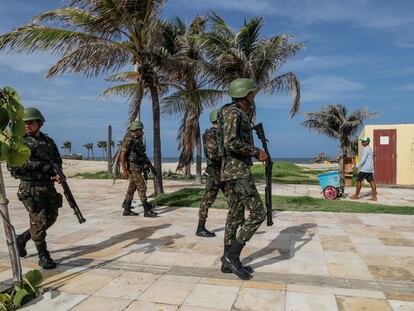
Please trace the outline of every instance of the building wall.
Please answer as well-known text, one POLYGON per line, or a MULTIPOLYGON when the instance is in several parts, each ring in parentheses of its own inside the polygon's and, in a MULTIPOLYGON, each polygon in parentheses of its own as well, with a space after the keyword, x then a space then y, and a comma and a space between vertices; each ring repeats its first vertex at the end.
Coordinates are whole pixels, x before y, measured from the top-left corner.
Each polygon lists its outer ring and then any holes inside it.
MULTIPOLYGON (((389 125, 369 125, 365 126, 360 135, 359 138, 366 136, 368 136, 371 140, 370 146, 373 148, 373 136, 374 130, 396 129, 397 134, 396 135, 397 170, 397 177, 396 175, 397 184, 402 185, 414 185, 414 124, 393 124, 389 125)), ((359 145, 359 158, 361 155, 363 146, 359 145)))

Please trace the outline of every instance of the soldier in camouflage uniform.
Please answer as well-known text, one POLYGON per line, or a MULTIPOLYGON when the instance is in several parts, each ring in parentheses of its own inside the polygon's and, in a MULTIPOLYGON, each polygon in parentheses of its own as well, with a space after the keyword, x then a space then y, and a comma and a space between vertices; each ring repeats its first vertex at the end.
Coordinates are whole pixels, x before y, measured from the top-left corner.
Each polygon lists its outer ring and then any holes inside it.
POLYGON ((216 237, 215 233, 211 232, 204 227, 208 216, 208 209, 214 202, 220 189, 224 194, 225 192, 224 183, 220 181, 221 159, 219 155, 218 148, 217 123, 217 116, 218 108, 210 113, 210 121, 213 126, 205 131, 203 135, 204 154, 205 154, 207 165, 206 172, 207 174, 205 192, 199 210, 199 221, 196 233, 197 236, 204 237, 216 237))
POLYGON ((62 206, 62 195, 57 192, 54 186, 54 182, 60 183, 60 177, 54 172, 51 162, 55 163, 62 168, 62 161, 57 147, 52 139, 39 130, 45 121, 44 117, 38 109, 32 107, 25 109, 24 115, 24 119, 26 133, 24 137, 24 144, 30 148, 31 152, 30 159, 22 166, 15 168, 8 168, 14 177, 20 179, 20 183, 17 194, 20 201, 22 201, 29 214, 30 222, 30 228, 23 233, 17 236, 17 246, 20 257, 24 257, 27 255, 26 244, 32 238, 38 251, 39 265, 45 269, 52 269, 56 267, 56 264, 50 256, 45 239, 47 234, 46 231, 56 222, 58 215, 58 208, 62 206))
POLYGON ((143 130, 143 124, 139 121, 132 121, 129 128, 131 135, 123 141, 121 149, 120 159, 122 167, 122 174, 124 178, 129 178, 129 184, 125 198, 122 206, 124 209, 123 216, 136 216, 139 214, 131 211, 132 206, 131 205, 135 191, 137 190, 144 209, 144 217, 153 217, 158 216, 156 212, 152 211, 153 206, 149 203, 148 204, 146 193, 147 189, 146 182, 143 175, 143 171, 148 167, 149 160, 145 152, 145 146, 142 139, 144 133, 143 130))
POLYGON ((253 112, 256 87, 250 79, 239 78, 231 82, 229 89, 229 93, 234 102, 224 106, 219 113, 219 135, 222 142, 223 163, 221 177, 228 189, 228 198, 229 210, 226 222, 224 244, 224 253, 221 259, 224 268, 229 269, 241 279, 250 279, 252 270, 250 267, 244 267, 240 261, 240 254, 247 241, 249 241, 266 217, 266 212, 257 190, 251 173, 252 157, 256 157, 260 161, 267 160, 267 154, 261 149, 254 147, 251 124, 251 117, 253 112), (249 212, 248 217, 244 217, 246 208, 249 212))

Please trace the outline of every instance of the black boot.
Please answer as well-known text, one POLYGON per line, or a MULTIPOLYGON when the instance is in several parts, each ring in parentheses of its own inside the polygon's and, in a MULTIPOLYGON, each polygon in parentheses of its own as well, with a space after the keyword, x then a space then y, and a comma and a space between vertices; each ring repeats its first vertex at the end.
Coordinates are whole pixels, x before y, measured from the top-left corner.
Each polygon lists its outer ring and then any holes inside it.
POLYGON ((124 201, 122 206, 124 209, 123 216, 137 216, 140 214, 131 211, 131 203, 133 202, 129 201, 124 201))
POLYGON ((206 219, 199 219, 198 225, 196 233, 197 236, 202 237, 215 237, 216 235, 215 233, 211 232, 205 228, 206 219))
POLYGON ((225 268, 229 268, 232 272, 233 273, 243 280, 248 280, 252 277, 249 271, 246 270, 241 264, 239 258, 242 248, 243 250, 244 244, 240 243, 237 239, 233 239, 235 240, 232 240, 231 244, 228 250, 224 252, 223 256, 221 258, 222 264, 223 264, 225 268))
MULTIPOLYGON (((223 263, 221 267, 221 272, 224 273, 232 273, 231 269, 226 267, 223 263)), ((243 267, 245 269, 250 273, 253 273, 254 271, 254 269, 250 266, 243 266, 241 262, 240 263, 243 267)), ((224 254, 229 251, 230 245, 225 245, 224 248, 224 254)))
POLYGON ((134 209, 134 206, 132 206, 132 200, 131 202, 124 200, 121 207, 123 209, 125 209, 125 206, 129 205, 130 207, 130 209, 134 209))
POLYGON ((142 204, 143 204, 144 212, 144 217, 157 217, 158 214, 156 212, 152 211, 153 206, 149 203, 147 201, 143 201, 142 204))
POLYGON ((27 242, 31 239, 31 234, 29 230, 26 230, 26 231, 16 237, 17 246, 17 250, 20 257, 24 257, 27 256, 26 246, 27 242))
POLYGON ((39 260, 38 262, 39 266, 40 266, 45 269, 52 269, 56 268, 57 265, 54 260, 50 257, 50 253, 47 250, 47 245, 45 241, 41 242, 35 242, 35 245, 37 249, 38 253, 39 260))

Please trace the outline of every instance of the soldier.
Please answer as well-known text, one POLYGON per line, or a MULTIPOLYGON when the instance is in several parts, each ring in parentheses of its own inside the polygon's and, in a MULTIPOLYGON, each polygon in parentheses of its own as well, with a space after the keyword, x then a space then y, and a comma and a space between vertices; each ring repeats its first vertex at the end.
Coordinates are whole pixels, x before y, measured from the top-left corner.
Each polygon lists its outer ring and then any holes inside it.
POLYGON ((143 176, 144 169, 147 169, 150 162, 145 152, 145 146, 142 139, 144 134, 143 129, 144 127, 141 121, 132 121, 129 127, 129 131, 131 132, 131 136, 123 141, 121 149, 120 159, 122 167, 122 175, 126 180, 129 176, 129 184, 125 199, 122 205, 124 209, 123 216, 136 216, 139 214, 131 211, 132 206, 131 205, 134 193, 137 190, 144 209, 144 217, 154 217, 158 215, 152 210, 153 206, 147 201, 146 193, 147 189, 146 182, 143 176))
POLYGON ((251 173, 252 157, 256 157, 260 161, 264 161, 268 158, 264 150, 254 147, 252 134, 251 119, 253 112, 256 88, 252 80, 241 78, 231 82, 229 89, 229 95, 234 99, 232 103, 224 106, 219 113, 219 139, 222 143, 223 163, 221 175, 221 180, 225 182, 227 186, 229 210, 226 222, 224 242, 224 253, 221 259, 224 270, 229 269, 241 279, 251 279, 251 267, 244 267, 240 261, 240 254, 247 241, 249 241, 266 217, 266 212, 257 190, 251 173), (246 208, 250 212, 246 220, 244 216, 246 208))
POLYGON ((216 237, 215 233, 211 232, 204 227, 208 216, 208 209, 214 202, 220 189, 224 194, 225 192, 224 183, 220 181, 221 159, 218 152, 217 117, 218 109, 214 109, 210 114, 210 122, 212 123, 212 127, 206 130, 203 136, 204 153, 206 158, 207 165, 206 172, 207 174, 205 192, 199 210, 199 221, 196 233, 197 236, 204 237, 216 237))
POLYGON ((53 269, 57 266, 55 262, 50 256, 45 239, 47 234, 46 231, 56 222, 58 215, 58 208, 62 206, 62 195, 57 192, 54 186, 54 182, 60 183, 60 176, 56 174, 53 170, 51 162, 56 164, 62 168, 62 161, 57 147, 53 140, 45 134, 39 131, 45 121, 44 117, 38 109, 30 107, 25 109, 23 118, 26 133, 24 137, 24 144, 30 148, 31 152, 30 159, 22 166, 15 168, 8 168, 14 177, 20 179, 20 183, 17 195, 20 201, 22 201, 29 214, 30 222, 30 229, 17 236, 17 245, 19 256, 24 257, 27 255, 26 244, 31 238, 33 240, 38 252, 39 259, 38 264, 45 269, 53 269))

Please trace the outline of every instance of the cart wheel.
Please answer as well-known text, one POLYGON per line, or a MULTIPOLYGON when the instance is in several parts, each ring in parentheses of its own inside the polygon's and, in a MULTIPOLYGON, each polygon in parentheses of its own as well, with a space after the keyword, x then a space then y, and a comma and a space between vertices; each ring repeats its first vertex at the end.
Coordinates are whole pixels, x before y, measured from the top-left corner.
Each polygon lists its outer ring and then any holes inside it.
POLYGON ((335 187, 331 186, 327 186, 323 191, 324 197, 329 200, 334 200, 336 199, 338 195, 338 191, 335 187))

